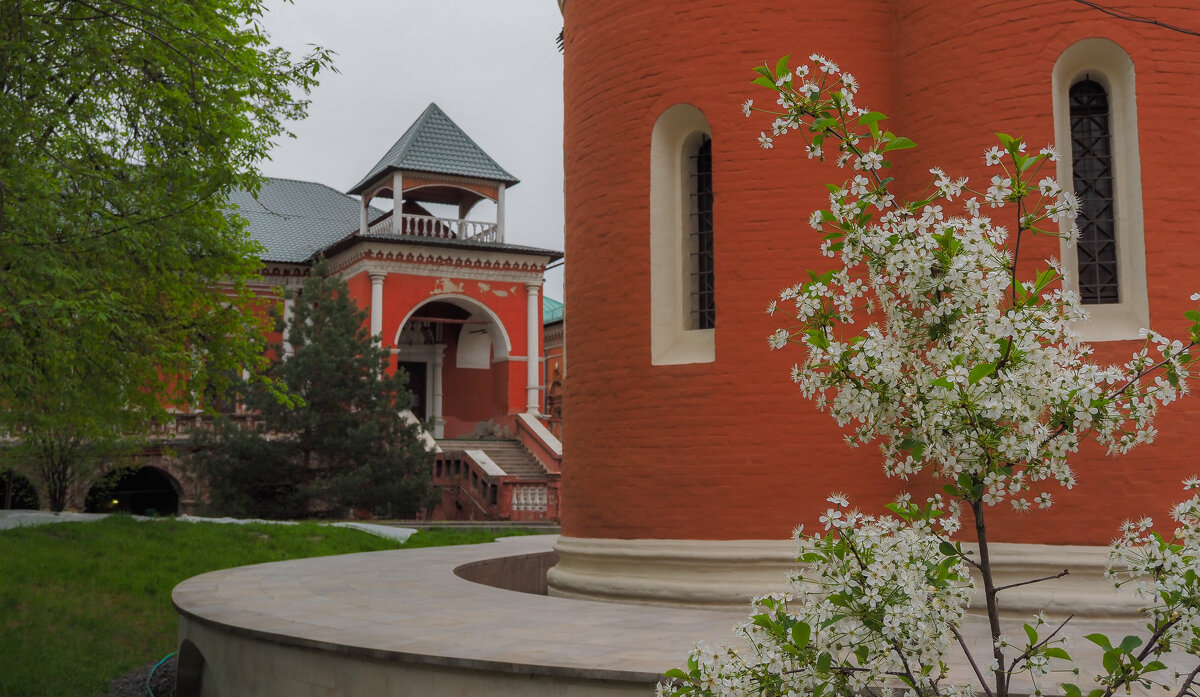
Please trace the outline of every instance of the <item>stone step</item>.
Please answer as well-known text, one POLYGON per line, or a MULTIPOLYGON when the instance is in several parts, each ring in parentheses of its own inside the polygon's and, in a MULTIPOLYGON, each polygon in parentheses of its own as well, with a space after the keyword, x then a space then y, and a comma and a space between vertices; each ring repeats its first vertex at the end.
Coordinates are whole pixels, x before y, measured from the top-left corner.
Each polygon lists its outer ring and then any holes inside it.
POLYGON ((444 452, 472 450, 482 450, 498 466, 509 475, 522 479, 543 479, 547 473, 544 467, 526 451, 522 444, 518 441, 474 440, 460 439, 445 439, 437 442, 444 452))

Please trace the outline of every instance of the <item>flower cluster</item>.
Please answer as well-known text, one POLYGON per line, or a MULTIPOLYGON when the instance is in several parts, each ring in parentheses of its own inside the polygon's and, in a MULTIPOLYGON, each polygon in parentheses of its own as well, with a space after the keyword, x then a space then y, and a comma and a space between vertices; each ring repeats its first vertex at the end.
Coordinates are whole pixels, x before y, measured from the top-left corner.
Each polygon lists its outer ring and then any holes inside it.
MULTIPOLYGON (((1123 523, 1119 536, 1110 548, 1107 574, 1117 586, 1132 584, 1138 596, 1145 602, 1155 640, 1168 647, 1200 656, 1200 495, 1194 495, 1189 499, 1180 503, 1170 512, 1176 526, 1172 535, 1166 537, 1152 529, 1153 521, 1148 518, 1123 523)), ((1200 489, 1200 479, 1193 477, 1184 482, 1185 490, 1200 489)))
POLYGON ((809 536, 797 531, 801 560, 807 566, 791 578, 788 591, 756 599, 751 619, 735 630, 755 648, 752 652, 698 645, 688 662, 688 669, 668 672, 674 682, 659 685, 660 695, 856 695, 869 685, 916 689, 919 694, 968 695, 971 689, 964 685, 946 683, 945 657, 964 618, 972 585, 965 564, 955 552, 942 549, 933 528, 945 528, 939 510, 900 503, 892 507, 900 517, 866 515, 850 508, 845 497, 835 494, 824 517, 826 532, 809 536))
POLYGON ((828 208, 814 211, 808 223, 822 235, 822 253, 840 259, 841 267, 785 289, 768 310, 795 321, 768 337, 773 350, 800 343, 807 355, 792 373, 803 395, 831 413, 853 444, 879 442, 887 474, 907 478, 931 466, 967 501, 995 504, 1007 500, 1018 510, 1052 505, 1046 482, 1071 487, 1076 479, 1067 459, 1084 437, 1093 437, 1117 453, 1153 439, 1155 410, 1178 397, 1193 361, 1191 346, 1148 333, 1147 347, 1124 366, 1101 367, 1090 363, 1073 325, 1086 317, 1077 294, 1062 287, 1063 272, 1055 261, 1027 279, 1019 277, 1009 243, 1031 233, 1075 240, 1079 201, 1052 177, 1039 174, 1043 165, 1058 158, 1052 146, 1030 155, 1023 140, 999 133, 1000 144, 983 154, 985 164, 997 170, 985 192, 972 191, 966 178, 952 178, 938 168, 919 201, 898 202, 880 171, 889 167, 888 153, 913 146, 910 140, 881 129, 885 116, 854 105, 858 83, 818 55, 813 65, 786 72, 786 58, 773 71, 761 67, 758 83, 771 85, 779 94, 774 136, 802 133, 809 152, 836 144, 839 165, 853 165, 853 177, 829 189, 828 208), (1015 207, 1014 233, 991 217, 1015 207))
MULTIPOLYGON (((903 203, 889 189, 890 153, 915 146, 912 141, 880 127, 886 116, 857 105, 858 82, 832 61, 814 54, 809 63, 789 71, 787 58, 757 69, 757 83, 777 95, 774 109, 744 103, 744 114, 767 113, 775 119, 758 143, 770 149, 781 136, 800 135, 808 160, 832 157, 848 178, 829 187, 828 206, 812 212, 807 222, 821 237, 821 252, 841 265, 783 290, 767 313, 792 320, 767 338, 772 350, 801 345, 805 357, 791 372, 802 394, 833 415, 851 445, 878 443, 887 475, 907 478, 932 469, 949 498, 918 507, 904 498, 889 507, 897 517, 875 517, 853 510, 843 495, 833 494, 817 535, 796 534, 805 568, 792 579, 788 592, 756 599, 750 620, 736 629, 747 648, 697 646, 684 669, 669 671, 658 692, 673 695, 842 695, 901 693, 917 697, 971 693, 978 686, 990 697, 1009 697, 1013 678, 1024 675, 1041 695, 1040 681, 1070 658, 1061 632, 1070 618, 1051 628, 1041 615, 1023 626, 1027 641, 1013 641, 1000 633, 998 591, 1056 578, 1068 572, 996 588, 989 563, 984 510, 1005 500, 1018 510, 1052 506, 1048 483, 1071 487, 1076 480, 1067 458, 1089 437, 1119 454, 1153 439, 1156 410, 1185 394, 1200 337, 1200 308, 1184 313, 1193 322, 1187 343, 1146 329, 1144 347, 1123 365, 1096 366, 1073 327, 1087 316, 1056 260, 1033 272, 1018 271, 1016 252, 1024 235, 1051 236, 1075 244, 1080 200, 1041 168, 1059 158, 1052 146, 1031 154, 1022 140, 1005 134, 982 156, 991 176, 982 191, 936 167, 920 197, 903 203), (981 574, 994 647, 991 663, 977 662, 962 641, 977 684, 952 684, 944 660, 963 620, 971 588, 968 564, 981 574), (954 541, 960 508, 970 508, 977 532, 977 559, 954 541)), ((1061 682, 1068 697, 1111 697, 1118 689, 1156 685, 1163 652, 1181 650, 1200 657, 1200 495, 1173 510, 1177 528, 1169 539, 1152 531, 1149 519, 1126 524, 1110 555, 1110 576, 1119 583, 1132 583, 1147 601, 1149 638, 1128 636, 1115 644, 1099 633, 1086 636, 1105 651, 1097 689, 1061 682)), ((1177 697, 1200 694, 1200 664, 1182 680, 1177 697)))

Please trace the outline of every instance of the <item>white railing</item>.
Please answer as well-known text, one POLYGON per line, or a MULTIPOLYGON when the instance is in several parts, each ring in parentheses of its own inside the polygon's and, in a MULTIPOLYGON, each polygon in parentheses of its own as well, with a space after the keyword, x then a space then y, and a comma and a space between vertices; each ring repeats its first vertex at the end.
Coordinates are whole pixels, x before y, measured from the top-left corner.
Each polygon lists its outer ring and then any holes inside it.
POLYGON ((494 242, 503 242, 497 223, 444 218, 431 216, 404 214, 401 218, 400 230, 395 230, 393 222, 395 216, 391 215, 375 223, 369 230, 369 234, 399 234, 426 237, 494 242))
POLYGON ((548 498, 546 486, 515 486, 513 490, 512 511, 535 511, 546 512, 548 498))

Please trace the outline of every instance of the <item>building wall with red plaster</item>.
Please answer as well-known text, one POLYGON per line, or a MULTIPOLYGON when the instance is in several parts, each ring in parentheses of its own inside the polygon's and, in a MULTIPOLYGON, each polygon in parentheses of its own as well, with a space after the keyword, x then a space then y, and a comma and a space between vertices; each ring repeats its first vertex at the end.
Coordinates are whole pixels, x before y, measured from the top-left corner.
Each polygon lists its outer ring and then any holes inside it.
MULTIPOLYGON (((464 298, 472 305, 484 307, 499 320, 507 337, 508 358, 497 356, 494 348, 490 369, 462 368, 456 365, 457 328, 447 332, 443 371, 444 415, 447 421, 447 438, 469 433, 476 424, 494 417, 523 411, 526 406, 525 363, 527 351, 527 297, 525 285, 519 283, 485 282, 467 278, 391 273, 384 279, 383 292, 382 336, 384 348, 394 348, 403 325, 409 318, 422 316, 421 308, 431 303, 464 298)), ((351 275, 347 280, 351 295, 362 307, 370 308, 371 284, 367 271, 351 275)), ((536 322, 540 323, 541 296, 539 290, 536 322)), ((542 350, 539 330, 539 342, 535 362, 542 350)))
MULTIPOLYGON (((876 511, 906 486, 884 477, 876 449, 846 447, 834 422, 799 396, 787 376, 800 350, 769 352, 765 338, 778 326, 763 310, 783 287, 802 280, 805 270, 829 268, 807 223, 808 212, 824 205, 824 184, 846 173, 807 161, 799 138, 780 138, 769 152, 755 142, 769 118, 746 119, 738 108, 747 97, 769 107, 771 93, 751 85, 751 68, 787 54, 826 54, 863 85, 858 102, 890 115, 889 128, 914 139, 919 147, 893 158, 905 193, 934 165, 986 182, 982 156, 998 131, 1024 136, 1035 148, 1054 141, 1051 74, 1061 52, 1086 37, 1108 37, 1131 55, 1135 69, 1148 287, 1152 327, 1182 336, 1189 294, 1200 289, 1200 245, 1192 230, 1200 216, 1200 203, 1187 176, 1200 157, 1200 143, 1189 126, 1200 107, 1200 42, 1160 27, 1119 21, 1071 0, 926 2, 921 0, 851 0, 835 3, 613 0, 602 3, 567 1, 564 7, 566 255, 576 261, 566 279, 566 303, 572 312, 571 362, 564 413, 572 435, 565 444, 563 534, 578 537, 710 539, 784 538, 798 522, 813 526, 831 491, 845 491, 864 510, 876 511), (680 102, 702 110, 712 128, 717 322, 713 363, 650 365, 649 187, 651 130, 665 109, 680 102)), ((1158 441, 1117 460, 1088 445, 1074 461, 1079 482, 1073 491, 1056 489, 1053 510, 1019 515, 996 507, 1001 541, 1071 544, 1106 544, 1123 518, 1163 514, 1180 495, 1179 480, 1200 470, 1190 434, 1200 415, 1200 400, 1186 398, 1162 411, 1158 441)), ((1200 28, 1200 16, 1188 3, 1126 2, 1121 7, 1167 23, 1200 28)), ((1134 341, 1097 344, 1097 361, 1123 361, 1139 346, 1134 341)), ((1044 239, 1022 248, 1022 264, 1059 255, 1057 240, 1044 239)), ((934 490, 928 482, 913 482, 909 489, 922 496, 934 490)))

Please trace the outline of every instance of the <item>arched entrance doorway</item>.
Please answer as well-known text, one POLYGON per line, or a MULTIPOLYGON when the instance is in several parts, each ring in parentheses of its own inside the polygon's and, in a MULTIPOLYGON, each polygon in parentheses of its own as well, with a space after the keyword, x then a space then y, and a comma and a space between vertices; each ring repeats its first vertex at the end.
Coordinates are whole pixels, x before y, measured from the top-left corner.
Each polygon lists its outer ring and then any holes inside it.
POLYGON ((107 513, 118 512, 139 515, 174 515, 178 513, 180 487, 172 476, 154 467, 122 469, 106 477, 90 489, 85 500, 85 511, 107 513))
POLYGON ((395 341, 397 367, 406 370, 414 397, 412 410, 416 416, 431 423, 434 437, 441 438, 469 432, 476 424, 507 412, 507 363, 511 345, 500 319, 491 309, 466 296, 443 295, 417 306, 405 319, 395 341))
POLYGON ((35 487, 27 478, 10 470, 0 471, 0 509, 13 510, 19 509, 30 510, 39 510, 39 498, 35 487))

